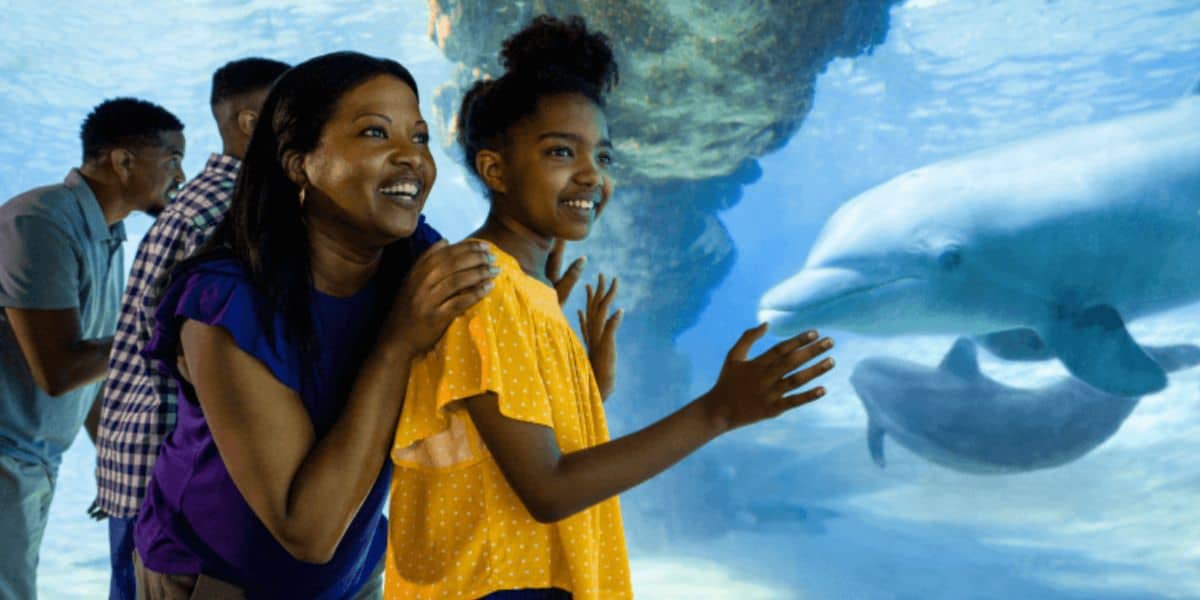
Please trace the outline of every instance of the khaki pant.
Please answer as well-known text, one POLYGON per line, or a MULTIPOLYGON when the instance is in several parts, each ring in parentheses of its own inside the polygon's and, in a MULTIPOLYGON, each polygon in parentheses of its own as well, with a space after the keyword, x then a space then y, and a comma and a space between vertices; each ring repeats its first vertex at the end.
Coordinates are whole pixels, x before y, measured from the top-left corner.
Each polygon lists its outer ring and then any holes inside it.
POLYGON ((136 593, 138 600, 244 600, 245 596, 242 590, 238 587, 207 575, 175 575, 159 573, 146 568, 135 550, 134 555, 134 565, 136 581, 136 593))
MULTIPOLYGON (((134 564, 137 587, 137 600, 245 600, 246 596, 241 588, 218 579, 205 575, 172 575, 159 573, 146 568, 142 562, 138 553, 134 551, 134 564)), ((353 600, 382 600, 382 588, 383 561, 382 559, 370 578, 353 600)))

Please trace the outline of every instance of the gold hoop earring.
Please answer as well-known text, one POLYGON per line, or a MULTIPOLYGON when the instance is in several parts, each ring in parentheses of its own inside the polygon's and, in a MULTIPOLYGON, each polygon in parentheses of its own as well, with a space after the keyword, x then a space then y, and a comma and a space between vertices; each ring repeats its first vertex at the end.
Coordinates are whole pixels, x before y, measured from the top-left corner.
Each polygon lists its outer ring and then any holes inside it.
POLYGON ((299 205, 302 209, 305 202, 306 196, 306 192, 307 186, 302 186, 299 191, 298 198, 299 205))

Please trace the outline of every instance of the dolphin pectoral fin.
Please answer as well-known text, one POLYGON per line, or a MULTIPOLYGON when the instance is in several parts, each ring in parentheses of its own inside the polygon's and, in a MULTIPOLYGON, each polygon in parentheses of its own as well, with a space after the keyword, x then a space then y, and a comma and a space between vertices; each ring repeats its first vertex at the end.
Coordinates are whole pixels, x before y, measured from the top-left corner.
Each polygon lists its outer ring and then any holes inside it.
POLYGON ((964 379, 973 379, 981 376, 975 344, 967 337, 959 337, 940 363, 939 368, 940 369, 964 379))
POLYGON ((1163 390, 1167 384, 1166 372, 1132 338, 1116 310, 1110 306, 1100 305, 1053 320, 1042 332, 1048 345, 1071 373, 1089 385, 1111 394, 1128 397, 1140 396, 1163 390))
POLYGON ((886 468, 886 462, 884 452, 884 429, 877 424, 874 419, 869 417, 868 430, 868 447, 872 460, 879 468, 886 468))
POLYGON ((1036 331, 1026 328, 1019 328, 978 336, 978 342, 994 355, 1005 360, 1014 361, 1039 361, 1053 359, 1055 355, 1041 338, 1036 331))
POLYGON ((1145 346, 1144 350, 1168 373, 1186 369, 1200 364, 1200 346, 1181 344, 1182 345, 1162 346, 1157 347, 1145 346))

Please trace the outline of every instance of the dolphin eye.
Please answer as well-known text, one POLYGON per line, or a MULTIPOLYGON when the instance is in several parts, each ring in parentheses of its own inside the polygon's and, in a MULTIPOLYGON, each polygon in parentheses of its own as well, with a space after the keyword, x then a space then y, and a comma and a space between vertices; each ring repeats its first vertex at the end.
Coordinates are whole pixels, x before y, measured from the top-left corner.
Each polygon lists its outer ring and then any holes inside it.
POLYGON ((958 267, 962 261, 962 253, 960 248, 956 246, 951 246, 943 250, 939 255, 937 259, 939 266, 946 270, 952 270, 958 267))

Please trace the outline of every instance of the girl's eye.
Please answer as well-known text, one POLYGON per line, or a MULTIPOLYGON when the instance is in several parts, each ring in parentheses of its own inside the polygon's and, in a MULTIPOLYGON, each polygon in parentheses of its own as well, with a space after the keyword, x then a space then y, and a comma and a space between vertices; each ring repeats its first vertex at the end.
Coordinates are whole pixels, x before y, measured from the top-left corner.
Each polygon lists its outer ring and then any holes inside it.
POLYGON ((612 155, 607 153, 603 153, 599 155, 598 160, 599 164, 605 167, 609 167, 613 165, 614 159, 612 155))
POLYGON ((420 145, 427 145, 429 142, 429 134, 426 132, 416 134, 413 138, 413 142, 420 145))
POLYGON ((548 154, 551 156, 558 157, 569 158, 573 157, 573 153, 571 149, 567 147, 563 146, 553 147, 554 148, 549 149, 548 154))
POLYGON ((374 127, 369 127, 363 130, 360 134, 366 137, 371 137, 383 139, 387 139, 387 133, 382 127, 372 126, 374 127))

